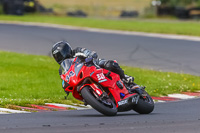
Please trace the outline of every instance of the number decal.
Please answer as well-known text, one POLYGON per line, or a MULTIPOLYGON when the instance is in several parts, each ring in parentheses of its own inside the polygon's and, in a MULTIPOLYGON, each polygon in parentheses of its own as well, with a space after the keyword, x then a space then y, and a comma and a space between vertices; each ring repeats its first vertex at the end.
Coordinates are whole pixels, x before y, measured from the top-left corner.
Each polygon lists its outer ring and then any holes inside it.
POLYGON ((69 77, 71 77, 75 75, 76 74, 72 71, 69 72, 69 77))
POLYGON ((97 73, 97 78, 100 82, 100 80, 104 80, 105 78, 104 74, 102 73, 98 74, 97 73))
POLYGON ((71 77, 75 75, 75 74, 72 70, 71 72, 70 70, 69 75, 66 76, 66 79, 69 83, 70 77, 71 77))

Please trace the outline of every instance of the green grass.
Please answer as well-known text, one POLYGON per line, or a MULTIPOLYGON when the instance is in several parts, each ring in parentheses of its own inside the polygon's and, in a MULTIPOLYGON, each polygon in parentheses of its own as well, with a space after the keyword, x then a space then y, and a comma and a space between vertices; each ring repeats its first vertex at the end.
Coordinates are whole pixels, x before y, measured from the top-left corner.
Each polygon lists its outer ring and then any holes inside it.
MULTIPOLYGON (((71 95, 69 96, 68 100, 64 100, 65 93, 61 86, 61 81, 58 72, 59 65, 50 57, 46 56, 31 55, 21 54, 9 52, 0 52, 0 72, 0 106, 3 107, 13 105, 19 105, 24 106, 27 104, 43 104, 47 102, 51 102, 64 103, 70 104, 74 102, 78 102, 77 100, 73 99, 71 95)), ((200 84, 200 77, 190 75, 173 73, 164 72, 160 72, 149 70, 137 68, 127 67, 123 67, 126 73, 135 77, 136 83, 147 86, 147 90, 151 96, 157 96, 166 95, 170 93, 178 93, 182 91, 194 91, 199 90, 200 84)))
POLYGON ((58 72, 58 67, 59 67, 52 58, 44 56, 29 55, 13 53, 4 52, 0 52, 0 72, 1 70, 0 77, 0 100, 1 98, 0 106, 4 106, 8 104, 23 105, 32 103, 33 104, 43 104, 46 102, 50 102, 69 103, 73 102, 72 97, 68 98, 71 100, 64 100, 65 93, 64 92, 61 86, 61 81, 58 72))
POLYGON ((33 22, 49 23, 54 24, 68 25, 86 27, 98 28, 107 29, 117 30, 132 31, 146 32, 153 33, 161 33, 174 34, 185 35, 200 36, 200 24, 199 22, 191 21, 186 22, 182 21, 178 21, 160 20, 144 20, 140 19, 122 20, 99 19, 91 18, 76 18, 60 16, 47 16, 39 15, 34 15, 16 16, 12 16, 0 15, 0 20, 12 21, 33 22))
POLYGON ((139 84, 140 85, 146 86, 147 88, 148 93, 153 96, 165 96, 168 94, 178 93, 185 92, 194 92, 200 90, 200 77, 187 74, 180 73, 166 72, 162 72, 144 69, 138 68, 128 67, 124 66, 123 68, 128 75, 131 75, 135 77, 135 82, 139 84))

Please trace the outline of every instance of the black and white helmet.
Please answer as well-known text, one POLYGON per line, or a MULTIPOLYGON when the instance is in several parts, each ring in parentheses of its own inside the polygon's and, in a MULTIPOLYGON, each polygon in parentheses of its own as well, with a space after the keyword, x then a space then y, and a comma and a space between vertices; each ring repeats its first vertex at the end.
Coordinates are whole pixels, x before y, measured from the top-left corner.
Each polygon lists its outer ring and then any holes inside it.
POLYGON ((52 54, 54 58, 58 64, 61 64, 65 59, 72 58, 72 49, 69 43, 62 41, 60 41, 53 45, 52 50, 52 54))

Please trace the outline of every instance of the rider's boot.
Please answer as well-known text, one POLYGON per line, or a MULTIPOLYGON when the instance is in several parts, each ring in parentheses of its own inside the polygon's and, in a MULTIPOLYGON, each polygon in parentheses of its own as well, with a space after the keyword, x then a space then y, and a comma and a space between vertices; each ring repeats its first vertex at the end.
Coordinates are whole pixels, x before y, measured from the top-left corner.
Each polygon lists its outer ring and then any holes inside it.
POLYGON ((125 85, 127 89, 129 92, 130 93, 138 93, 140 95, 144 94, 143 93, 143 92, 140 86, 135 83, 134 82, 134 77, 132 77, 127 75, 126 74, 124 79, 123 77, 123 82, 127 85, 125 85))
POLYGON ((126 84, 130 84, 134 83, 134 77, 126 75, 125 75, 123 79, 123 80, 126 84))
POLYGON ((137 84, 133 85, 130 89, 130 92, 135 93, 137 93, 142 96, 143 95, 143 91, 141 87, 138 85, 137 84))

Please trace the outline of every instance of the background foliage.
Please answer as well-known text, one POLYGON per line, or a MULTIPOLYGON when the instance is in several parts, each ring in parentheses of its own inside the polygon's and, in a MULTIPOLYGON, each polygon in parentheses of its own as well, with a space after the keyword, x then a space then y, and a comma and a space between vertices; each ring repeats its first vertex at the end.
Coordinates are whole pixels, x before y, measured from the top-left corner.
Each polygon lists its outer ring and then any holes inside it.
POLYGON ((200 6, 200 0, 159 0, 163 3, 162 4, 170 6, 200 6))

